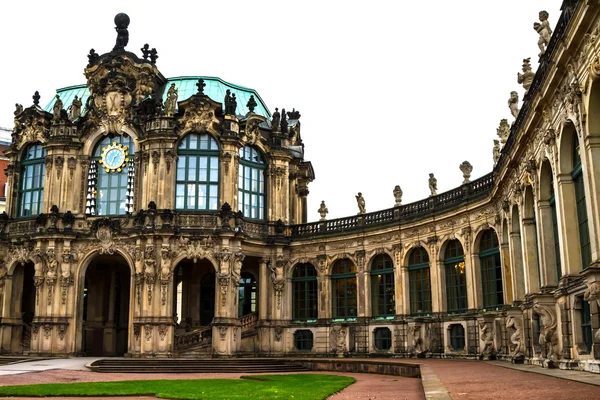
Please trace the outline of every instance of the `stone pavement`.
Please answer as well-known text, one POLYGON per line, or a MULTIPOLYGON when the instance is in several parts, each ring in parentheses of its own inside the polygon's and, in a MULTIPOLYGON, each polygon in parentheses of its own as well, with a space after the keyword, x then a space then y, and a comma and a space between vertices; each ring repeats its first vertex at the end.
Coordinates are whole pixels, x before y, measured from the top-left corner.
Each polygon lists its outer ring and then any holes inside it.
MULTIPOLYGON (((465 360, 400 359, 396 361, 421 364, 422 379, 372 374, 323 372, 355 377, 358 381, 339 393, 332 396, 330 400, 410 400, 433 399, 437 400, 454 399, 508 399, 512 400, 531 399, 560 400, 570 398, 600 398, 600 375, 585 372, 554 370, 547 370, 532 366, 514 366, 506 362, 486 362, 465 360)), ((0 367, 0 386, 41 383, 49 383, 161 379, 192 379, 221 378, 238 379, 242 374, 138 374, 96 373, 88 371, 84 368, 85 363, 92 362, 93 358, 76 358, 74 359, 62 359, 40 360, 0 367)), ((129 397, 125 400, 148 399, 147 397, 129 397)), ((394 362, 392 358, 380 362, 394 362)))

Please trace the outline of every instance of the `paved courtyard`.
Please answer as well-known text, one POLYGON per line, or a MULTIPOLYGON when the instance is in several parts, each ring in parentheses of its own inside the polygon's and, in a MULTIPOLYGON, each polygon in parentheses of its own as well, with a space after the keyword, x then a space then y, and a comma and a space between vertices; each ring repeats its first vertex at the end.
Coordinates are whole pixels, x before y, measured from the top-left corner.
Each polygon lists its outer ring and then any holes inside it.
MULTIPOLYGON (((336 374, 355 377, 357 382, 330 398, 334 400, 351 400, 456 399, 554 399, 559 400, 570 398, 600 398, 600 375, 582 372, 551 370, 544 370, 536 367, 520 366, 515 369, 508 363, 500 362, 487 363, 478 361, 456 360, 398 360, 404 362, 418 362, 422 367, 422 380, 418 379, 384 375, 353 373, 338 373, 336 374), (561 376, 568 379, 557 378, 551 375, 561 376)), ((39 360, 10 365, 0 366, 0 386, 42 383, 62 383, 131 380, 220 378, 237 379, 244 374, 140 374, 96 373, 86 370, 85 364, 94 360, 93 358, 39 360)), ((150 397, 127 397, 127 400, 146 399, 150 397)))

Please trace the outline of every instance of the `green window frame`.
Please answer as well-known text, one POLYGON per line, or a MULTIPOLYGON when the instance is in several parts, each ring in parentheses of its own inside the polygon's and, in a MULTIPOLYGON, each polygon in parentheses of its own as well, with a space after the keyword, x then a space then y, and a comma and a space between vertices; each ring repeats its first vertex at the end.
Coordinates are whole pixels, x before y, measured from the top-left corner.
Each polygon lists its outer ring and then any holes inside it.
POLYGON ((253 147, 248 146, 239 149, 239 159, 240 157, 238 176, 238 209, 242 211, 245 218, 260 220, 265 220, 266 199, 265 198, 266 188, 265 175, 266 165, 264 160, 259 151, 253 147))
POLYGON ((17 217, 27 217, 37 215, 41 213, 44 194, 44 180, 46 173, 45 165, 46 153, 46 149, 39 144, 33 144, 28 146, 22 156, 21 165, 20 181, 18 193, 18 204, 17 217))
POLYGON ((590 242, 587 209, 585 194, 585 189, 583 177, 579 143, 576 136, 574 134, 573 143, 573 169, 571 174, 572 176, 575 192, 576 209, 577 213, 579 238, 582 264, 582 270, 587 269, 591 263, 591 247, 590 242))
POLYGON ((310 320, 316 320, 318 316, 317 274, 316 268, 308 263, 304 263, 296 265, 292 278, 292 319, 305 321, 310 320))
POLYGON ((466 276, 464 254, 460 241, 455 239, 448 242, 445 252, 444 261, 446 277, 446 288, 447 312, 462 312, 466 311, 468 307, 467 300, 467 293, 466 276))
POLYGON ((257 282, 255 278, 252 274, 244 272, 241 275, 238 288, 238 317, 257 312, 257 282))
POLYGON ((482 234, 479 248, 480 252, 479 254, 481 271, 483 304, 484 308, 498 307, 504 304, 502 271, 498 238, 494 231, 489 229, 482 234))
POLYGON ((555 255, 555 261, 557 276, 557 282, 562 278, 561 252, 559 238, 558 220, 556 207, 554 187, 552 183, 550 186, 550 196, 549 203, 551 211, 552 221, 553 235, 555 255))
POLYGON ((98 161, 100 161, 103 148, 115 142, 128 147, 129 158, 131 158, 135 152, 135 145, 133 139, 129 136, 125 134, 112 137, 109 136, 104 138, 96 145, 92 162, 97 165, 96 198, 96 210, 95 215, 123 215, 127 213, 128 189, 128 180, 130 163, 126 162, 120 172, 107 172, 98 161))
POLYGON ((219 197, 219 146, 216 140, 209 134, 190 133, 184 137, 178 147, 178 154, 176 180, 175 209, 180 210, 217 210, 219 197))
POLYGON ((294 333, 294 344, 295 348, 299 351, 311 351, 313 347, 314 340, 312 330, 303 329, 301 330, 296 330, 294 333))
POLYGON ((332 269, 331 279, 333 300, 332 303, 332 315, 333 319, 340 319, 353 318, 357 317, 357 287, 356 266, 348 259, 342 259, 335 262, 332 269))
POLYGON ((373 332, 374 338, 374 346, 376 350, 381 351, 387 351, 391 349, 392 343, 392 337, 391 330, 386 327, 381 327, 379 328, 375 328, 373 332))
POLYGON ((394 272, 392 259, 386 254, 380 254, 375 257, 371 264, 371 289, 372 311, 373 317, 387 317, 395 315, 395 297, 394 272))
POLYGON ((451 348, 455 351, 463 351, 465 348, 465 330, 462 324, 452 324, 449 329, 450 343, 451 348))
POLYGON ((593 340, 593 335, 591 317, 591 311, 590 307, 589 302, 580 297, 581 301, 581 307, 580 312, 582 335, 582 341, 589 354, 592 350, 593 340))
POLYGON ((408 269, 409 273, 410 299, 410 310, 412 315, 420 315, 432 313, 431 284, 429 258, 426 250, 422 247, 418 247, 413 249, 409 257, 409 262, 408 269))

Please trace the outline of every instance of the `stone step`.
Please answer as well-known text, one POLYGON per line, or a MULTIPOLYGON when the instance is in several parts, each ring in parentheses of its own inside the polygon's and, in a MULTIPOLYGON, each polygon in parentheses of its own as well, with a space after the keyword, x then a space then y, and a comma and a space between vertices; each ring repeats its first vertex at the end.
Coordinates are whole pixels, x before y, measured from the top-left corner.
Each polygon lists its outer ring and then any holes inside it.
POLYGON ((222 373, 258 373, 291 372, 308 371, 303 366, 282 360, 256 359, 212 359, 202 358, 198 359, 188 358, 180 358, 176 359, 103 359, 95 361, 86 367, 93 371, 101 372, 138 373, 164 372, 165 373, 192 373, 196 372, 209 373, 221 372, 222 373))

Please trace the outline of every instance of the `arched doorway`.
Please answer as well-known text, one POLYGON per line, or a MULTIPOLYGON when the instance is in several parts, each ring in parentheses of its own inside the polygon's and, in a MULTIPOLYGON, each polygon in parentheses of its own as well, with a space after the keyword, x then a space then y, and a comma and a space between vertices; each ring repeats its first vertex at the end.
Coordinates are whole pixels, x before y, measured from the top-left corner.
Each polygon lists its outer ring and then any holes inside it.
POLYGON ((215 286, 216 278, 214 268, 210 261, 205 259, 199 260, 195 263, 191 260, 184 260, 179 263, 175 269, 174 274, 175 279, 174 283, 176 288, 174 292, 173 313, 179 332, 192 330, 211 325, 215 314, 215 286))
POLYGON ((16 265, 12 277, 12 293, 9 307, 11 316, 14 322, 12 333, 10 351, 12 353, 25 353, 30 350, 32 325, 35 312, 36 290, 34 284, 34 280, 35 270, 33 262, 16 265))
POLYGON ((99 255, 92 260, 86 270, 83 293, 82 332, 82 351, 88 356, 123 356, 128 350, 128 333, 130 314, 131 270, 126 260, 121 255, 99 255))

